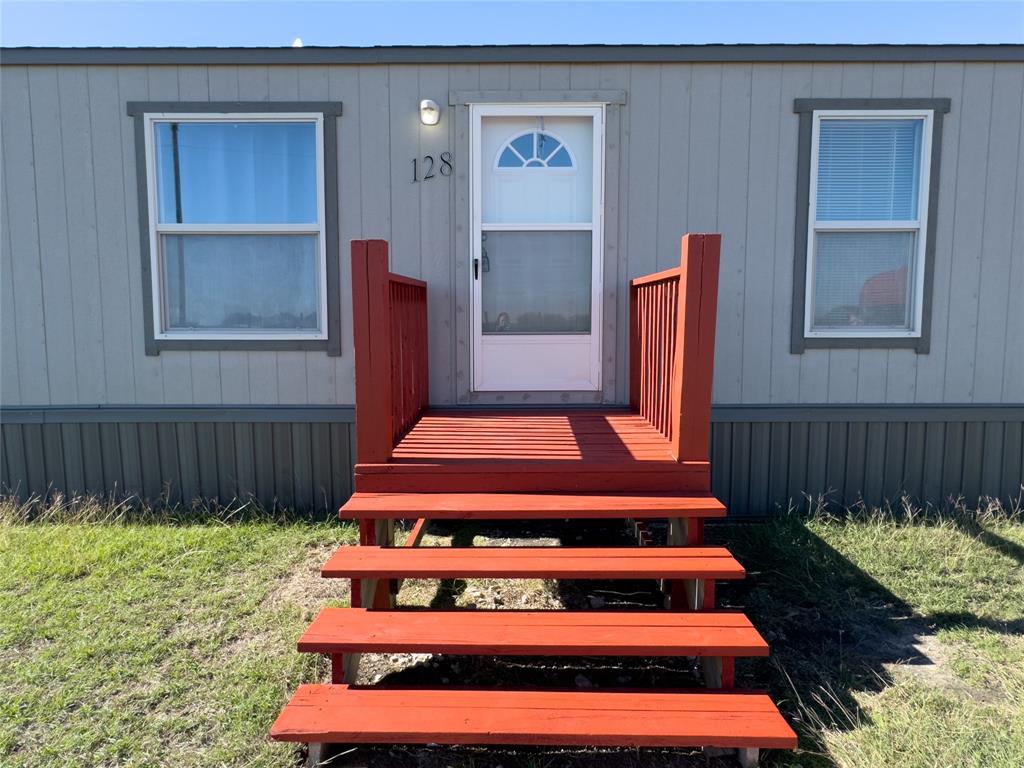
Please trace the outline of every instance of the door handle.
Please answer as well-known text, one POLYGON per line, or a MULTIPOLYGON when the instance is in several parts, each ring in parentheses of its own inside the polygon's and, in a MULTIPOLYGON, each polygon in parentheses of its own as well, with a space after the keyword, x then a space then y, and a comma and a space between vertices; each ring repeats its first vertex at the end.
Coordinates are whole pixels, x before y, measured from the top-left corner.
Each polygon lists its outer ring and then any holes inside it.
POLYGON ((473 266, 474 280, 479 280, 479 274, 480 258, 473 258, 473 266))

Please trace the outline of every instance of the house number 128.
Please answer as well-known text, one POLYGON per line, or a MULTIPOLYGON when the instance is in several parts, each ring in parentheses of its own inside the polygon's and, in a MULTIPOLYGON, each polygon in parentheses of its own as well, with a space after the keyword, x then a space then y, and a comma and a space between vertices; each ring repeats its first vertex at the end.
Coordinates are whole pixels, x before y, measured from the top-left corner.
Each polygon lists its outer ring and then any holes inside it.
POLYGON ((416 158, 412 159, 413 171, 413 182, 425 181, 436 178, 438 174, 446 177, 451 175, 453 171, 453 163, 451 151, 445 151, 440 153, 437 164, 433 155, 427 155, 422 158, 416 158))

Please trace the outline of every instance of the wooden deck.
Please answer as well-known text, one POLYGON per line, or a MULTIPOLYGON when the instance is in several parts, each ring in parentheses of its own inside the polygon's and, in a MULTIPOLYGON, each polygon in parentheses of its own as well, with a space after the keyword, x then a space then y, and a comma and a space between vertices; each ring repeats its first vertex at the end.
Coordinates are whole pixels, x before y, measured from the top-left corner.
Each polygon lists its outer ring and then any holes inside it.
POLYGON ((360 547, 341 547, 323 568, 324 577, 352 579, 351 608, 324 609, 299 641, 299 650, 331 657, 331 685, 301 685, 271 730, 274 739, 318 744, 322 742, 723 747, 736 747, 743 766, 755 765, 759 748, 793 748, 797 739, 767 695, 733 690, 735 657, 767 655, 768 645, 743 613, 716 610, 715 580, 744 578, 744 569, 724 547, 703 547, 703 522, 727 511, 710 493, 709 433, 718 265, 718 236, 687 235, 680 267, 631 281, 630 408, 503 410, 427 409, 426 285, 388 272, 386 244, 380 241, 353 242, 354 315, 358 457, 354 493, 339 514, 360 524, 360 547), (545 656, 699 656, 705 686, 720 691, 531 691, 446 687, 435 690, 353 686, 362 654, 395 652, 545 656), (653 579, 665 589, 668 612, 396 610, 397 584, 404 578, 653 579), (395 519, 418 519, 412 544, 417 545, 426 520, 619 519, 639 530, 651 517, 668 520, 668 547, 649 547, 650 536, 639 535, 637 548, 447 548, 393 547, 395 519))
POLYGON ((675 464, 668 440, 640 415, 621 409, 596 410, 496 411, 492 412, 429 410, 398 443, 392 452, 392 461, 400 463, 445 462, 451 461, 485 463, 491 466, 513 463, 551 462, 617 464, 630 467, 649 462, 675 464))
POLYGON ((548 410, 540 412, 427 410, 394 447, 387 462, 357 462, 355 480, 356 491, 385 492, 454 492, 661 491, 710 492, 710 464, 705 460, 677 461, 669 440, 640 415, 621 409, 589 410, 548 410))

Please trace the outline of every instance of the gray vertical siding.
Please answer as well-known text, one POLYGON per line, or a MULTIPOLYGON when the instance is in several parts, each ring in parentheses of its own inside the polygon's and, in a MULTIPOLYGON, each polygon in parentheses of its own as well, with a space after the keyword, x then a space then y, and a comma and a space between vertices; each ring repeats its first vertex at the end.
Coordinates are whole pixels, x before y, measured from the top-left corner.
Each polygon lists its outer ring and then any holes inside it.
MULTIPOLYGON (((292 409, 273 407, 209 409, 11 409, 4 412, 0 448, 0 492, 12 491, 22 498, 53 493, 124 495, 186 503, 196 498, 229 502, 252 497, 269 507, 278 506, 329 513, 342 504, 352 492, 355 432, 348 409, 323 408, 292 409)), ((961 497, 970 505, 987 496, 1018 505, 1024 491, 1024 408, 873 409, 784 407, 716 408, 712 433, 712 489, 735 516, 762 516, 792 507, 801 508, 819 497, 833 505, 898 503, 902 496, 939 505, 961 497)))
POLYGON ((860 63, 323 65, 2 66, 3 191, 0 398, 5 405, 142 404, 350 404, 354 398, 348 255, 342 251, 342 357, 333 359, 320 352, 196 351, 144 356, 133 131, 123 105, 129 100, 331 100, 345 103, 338 126, 340 240, 379 236, 392 241, 394 269, 427 280, 430 286, 431 390, 435 403, 455 403, 468 394, 468 134, 447 105, 439 127, 420 126, 415 103, 426 96, 445 104, 449 90, 625 89, 628 103, 609 109, 607 158, 605 401, 626 401, 627 279, 672 264, 678 257, 678 236, 689 229, 723 232, 723 261, 714 400, 723 404, 840 403, 1024 403, 1024 317, 1015 298, 1024 295, 1024 114, 1024 66, 1020 63, 860 63), (810 350, 802 355, 789 354, 797 127, 794 97, 950 97, 953 107, 945 122, 936 242, 932 350, 924 356, 905 350, 810 350), (414 185, 409 175, 412 157, 446 150, 455 155, 455 175, 414 185))

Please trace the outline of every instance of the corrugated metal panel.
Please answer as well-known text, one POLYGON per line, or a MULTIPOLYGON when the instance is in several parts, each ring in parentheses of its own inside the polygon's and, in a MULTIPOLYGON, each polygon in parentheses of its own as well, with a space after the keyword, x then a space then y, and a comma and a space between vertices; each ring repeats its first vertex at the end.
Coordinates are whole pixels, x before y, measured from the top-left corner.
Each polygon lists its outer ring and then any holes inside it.
POLYGON ((226 502, 253 496, 268 507, 276 504, 321 512, 336 510, 352 493, 352 423, 320 422, 254 422, 3 423, 0 486, 23 498, 51 493, 115 495, 134 494, 153 500, 164 497, 173 503, 202 498, 226 502))
POLYGON ((999 497, 1006 503, 1021 496, 1024 473, 1022 422, 825 422, 715 422, 712 431, 712 491, 727 504, 733 516, 762 516, 790 506, 806 507, 808 497, 824 496, 830 503, 852 505, 862 502, 875 506, 899 499, 904 492, 917 501, 939 505, 961 496, 971 505, 983 496, 999 497))
MULTIPOLYGON (((109 494, 137 493, 152 500, 163 495, 175 503, 201 497, 225 501, 251 495, 267 506, 275 503, 305 509, 332 510, 351 495, 355 429, 353 422, 307 421, 141 421, 116 423, 109 421, 58 423, 40 418, 33 422, 6 421, 2 426, 1 484, 23 496, 51 491, 109 494)), ((1007 409, 1007 421, 986 420, 811 420, 805 421, 715 420, 712 432, 712 475, 714 491, 737 516, 758 516, 806 503, 806 497, 824 496, 833 503, 878 505, 906 493, 916 500, 939 504, 961 495, 971 504, 981 496, 997 496, 1006 501, 1019 497, 1024 479, 1024 425, 1019 408, 1007 409)), ((969 415, 972 409, 958 409, 949 416, 969 415)))

